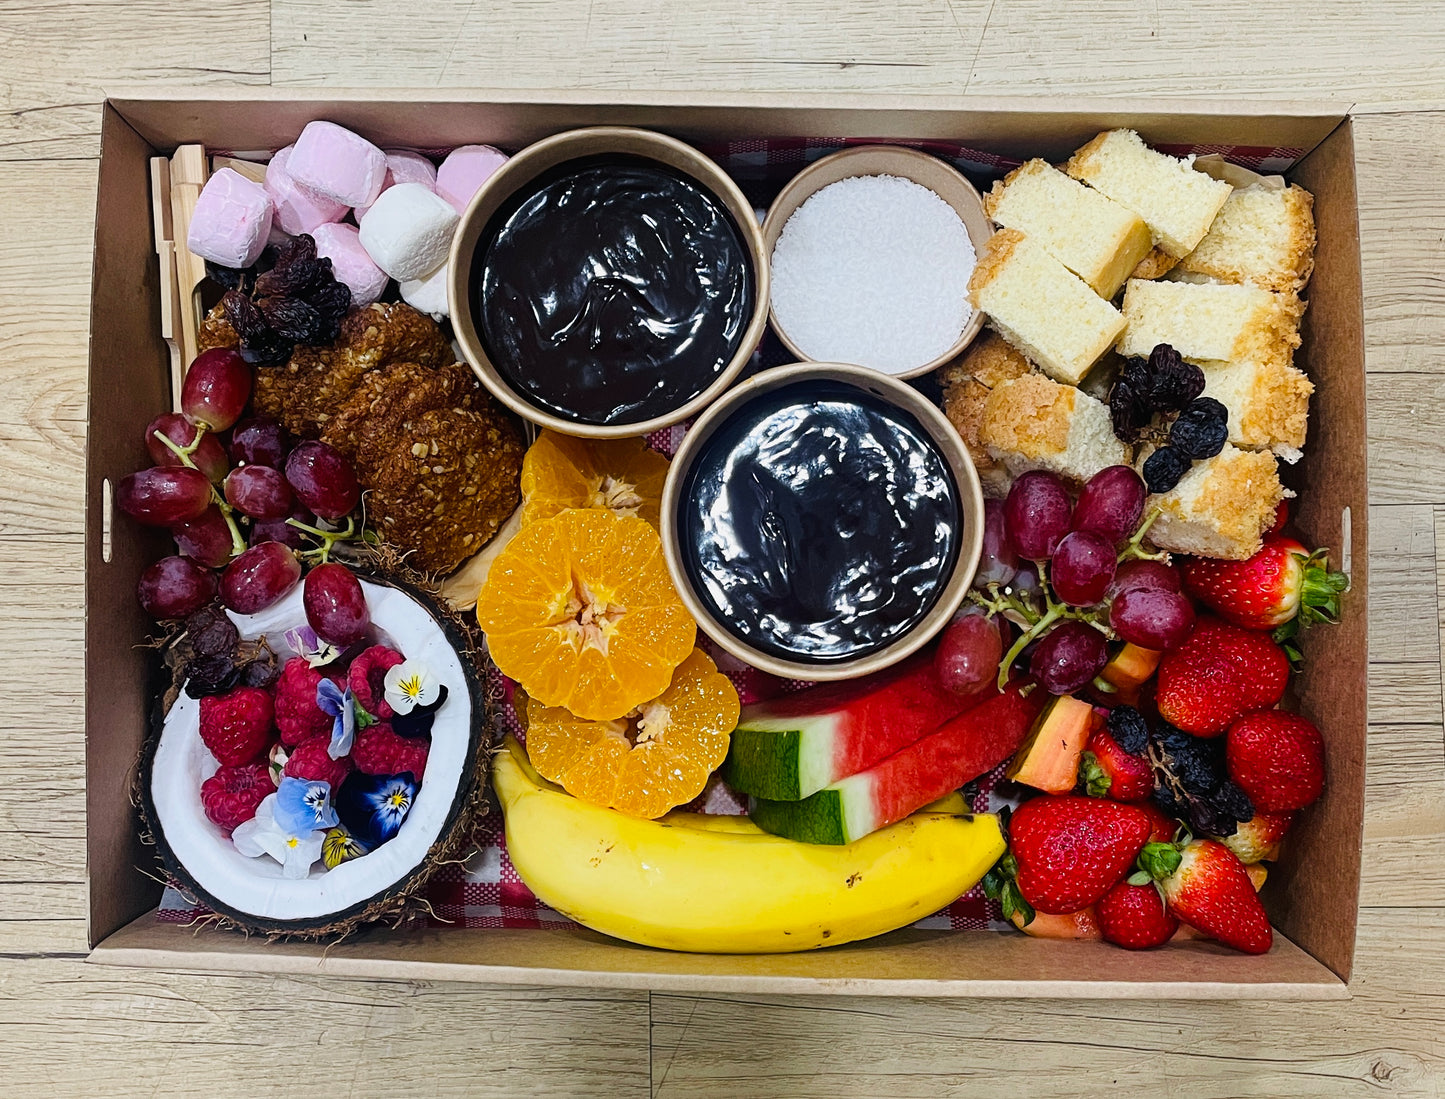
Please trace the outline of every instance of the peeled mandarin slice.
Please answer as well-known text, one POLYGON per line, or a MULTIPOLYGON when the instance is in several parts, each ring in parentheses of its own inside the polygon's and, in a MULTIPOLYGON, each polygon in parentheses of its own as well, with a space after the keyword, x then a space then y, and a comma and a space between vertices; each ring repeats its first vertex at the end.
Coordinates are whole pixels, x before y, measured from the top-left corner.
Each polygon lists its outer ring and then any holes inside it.
POLYGON ((657 532, 643 520, 602 509, 570 509, 523 527, 496 559, 478 598, 477 615, 494 662, 503 673, 520 683, 528 696, 545 707, 564 707, 583 719, 612 722, 666 689, 675 669, 693 649, 696 627, 669 579, 657 532))
POLYGON ((544 430, 524 456, 521 475, 522 509, 521 521, 523 526, 570 508, 595 508, 612 510, 620 515, 641 517, 655 528, 659 521, 661 493, 670 462, 661 454, 646 447, 644 439, 584 440, 544 430))
POLYGON ((678 667, 668 688, 620 721, 586 721, 559 707, 527 706, 527 751, 536 770, 580 799, 651 820, 696 797, 726 756, 730 735, 739 720, 740 706, 736 690, 703 650, 694 650, 678 667))

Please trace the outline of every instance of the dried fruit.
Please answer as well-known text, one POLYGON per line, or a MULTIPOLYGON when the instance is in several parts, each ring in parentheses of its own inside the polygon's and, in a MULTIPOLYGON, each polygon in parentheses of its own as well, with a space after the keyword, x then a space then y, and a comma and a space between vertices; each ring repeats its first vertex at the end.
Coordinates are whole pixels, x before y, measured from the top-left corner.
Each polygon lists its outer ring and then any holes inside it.
POLYGON ((1203 392, 1205 379, 1201 369, 1192 363, 1186 363, 1170 345, 1158 344, 1152 351, 1147 362, 1149 385, 1147 396, 1150 407, 1156 412, 1169 412, 1181 410, 1203 392))
POLYGON ((1136 387, 1136 383, 1122 374, 1109 393, 1109 406, 1114 432, 1119 439, 1126 442, 1136 441, 1142 429, 1148 425, 1152 416, 1146 393, 1141 393, 1136 387))
POLYGON ((244 271, 217 281, 229 286, 221 301, 226 317, 239 336, 241 355, 251 364, 276 365, 289 358, 296 344, 321 345, 335 341, 352 300, 349 288, 335 279, 330 259, 317 257, 314 239, 305 233, 284 244, 276 253, 273 267, 251 279, 244 271))
POLYGON ((1171 426, 1169 436, 1170 445, 1195 460, 1203 460, 1218 455, 1228 438, 1228 409, 1214 398, 1200 397, 1190 402, 1171 426))
POLYGON ((1196 833, 1223 837, 1233 835, 1240 823, 1254 817, 1254 807, 1242 789, 1227 776, 1223 745, 1220 740, 1195 737, 1161 721, 1148 746, 1149 757, 1155 773, 1154 801, 1166 814, 1187 821, 1196 833))
POLYGON ((1192 466, 1192 459, 1183 451, 1171 446, 1164 446, 1156 449, 1145 461, 1143 467, 1143 475, 1149 492, 1157 494, 1171 492, 1192 466))
POLYGON ((528 755, 539 772, 581 799, 643 818, 655 818, 696 797, 727 754, 730 735, 740 716, 738 692, 704 652, 696 648, 677 668, 667 689, 627 717, 611 721, 583 721, 561 707, 544 707, 529 699, 525 705, 528 755))

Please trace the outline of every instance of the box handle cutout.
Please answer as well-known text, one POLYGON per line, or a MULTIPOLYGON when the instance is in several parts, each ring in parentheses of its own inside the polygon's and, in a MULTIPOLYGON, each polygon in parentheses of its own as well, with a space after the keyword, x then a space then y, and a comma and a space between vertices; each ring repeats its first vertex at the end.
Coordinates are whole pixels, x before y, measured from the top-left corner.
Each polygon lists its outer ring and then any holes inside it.
POLYGON ((1351 574, 1352 550, 1351 508, 1347 506, 1342 509, 1341 518, 1341 544, 1339 558, 1339 568, 1348 578, 1351 574))
POLYGON ((103 562, 109 564, 112 559, 113 488, 109 478, 103 478, 102 482, 101 505, 101 552, 103 562))

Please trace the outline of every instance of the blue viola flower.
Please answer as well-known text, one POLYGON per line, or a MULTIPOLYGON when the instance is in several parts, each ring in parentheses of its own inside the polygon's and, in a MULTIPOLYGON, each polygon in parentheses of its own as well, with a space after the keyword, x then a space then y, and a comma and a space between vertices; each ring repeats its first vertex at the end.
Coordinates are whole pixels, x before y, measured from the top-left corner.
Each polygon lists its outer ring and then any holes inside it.
POLYGON ((410 772, 392 776, 375 776, 353 771, 343 783, 337 798, 337 807, 341 821, 347 831, 370 851, 397 834, 415 799, 418 784, 410 772))
POLYGON ((273 814, 276 824, 286 832, 299 835, 335 827, 340 820, 331 803, 331 788, 328 782, 284 776, 278 786, 273 814))
POLYGON ((317 706, 334 719, 331 741, 328 747, 328 755, 333 759, 339 759, 351 752, 357 727, 355 699, 350 689, 342 689, 329 679, 323 678, 317 686, 317 706))

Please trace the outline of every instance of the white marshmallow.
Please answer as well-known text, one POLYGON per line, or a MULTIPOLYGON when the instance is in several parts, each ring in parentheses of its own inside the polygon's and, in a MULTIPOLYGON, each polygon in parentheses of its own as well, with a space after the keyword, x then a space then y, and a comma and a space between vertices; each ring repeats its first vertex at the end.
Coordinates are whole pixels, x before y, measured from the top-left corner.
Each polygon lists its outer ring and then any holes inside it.
POLYGON ((324 224, 316 228, 313 234, 318 256, 330 259, 335 278, 350 288, 352 295, 352 306, 358 308, 366 307, 380 298, 390 279, 370 258, 360 243, 358 229, 346 224, 324 224))
POLYGON ((314 121, 306 125, 291 151, 285 168, 294 181, 319 194, 351 207, 373 203, 382 189, 387 169, 386 155, 375 145, 349 130, 328 121, 314 121))
POLYGON ((186 244, 190 251, 199 257, 230 268, 244 268, 254 263, 267 243, 273 216, 273 204, 264 188, 229 168, 221 168, 211 176, 201 191, 191 217, 186 244))
POLYGON ((400 281, 415 280, 434 270, 446 261, 454 232, 459 221, 457 213, 448 202, 419 183, 403 183, 386 190, 371 207, 360 228, 360 241, 373 261, 386 273, 400 281))
POLYGON ((434 271, 421 279, 400 282, 400 293, 405 302, 421 312, 430 314, 438 322, 449 315, 448 280, 450 265, 445 263, 434 271))
POLYGON ((285 232, 292 235, 312 232, 319 225, 340 221, 348 209, 346 205, 311 190, 296 182, 287 169, 287 164, 295 146, 291 145, 277 152, 266 167, 265 188, 274 205, 276 224, 285 232))

